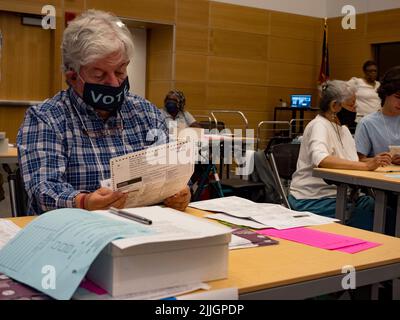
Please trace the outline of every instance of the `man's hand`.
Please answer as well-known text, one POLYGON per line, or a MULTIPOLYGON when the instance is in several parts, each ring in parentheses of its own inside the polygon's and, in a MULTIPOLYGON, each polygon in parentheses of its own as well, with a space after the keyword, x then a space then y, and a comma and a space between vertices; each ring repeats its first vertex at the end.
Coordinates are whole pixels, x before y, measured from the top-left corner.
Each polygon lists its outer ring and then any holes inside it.
POLYGON ((95 191, 91 193, 87 194, 79 194, 76 201, 80 204, 81 198, 83 196, 85 196, 84 203, 84 209, 91 211, 94 210, 105 210, 111 207, 119 208, 123 208, 125 204, 128 195, 120 192, 115 192, 107 188, 102 187, 95 191))
POLYGON ((190 201, 191 195, 189 187, 186 187, 186 188, 182 190, 176 194, 164 200, 164 204, 169 207, 182 211, 184 211, 188 205, 190 201))
POLYGON ((392 158, 392 164, 396 165, 400 165, 400 154, 395 154, 392 158))

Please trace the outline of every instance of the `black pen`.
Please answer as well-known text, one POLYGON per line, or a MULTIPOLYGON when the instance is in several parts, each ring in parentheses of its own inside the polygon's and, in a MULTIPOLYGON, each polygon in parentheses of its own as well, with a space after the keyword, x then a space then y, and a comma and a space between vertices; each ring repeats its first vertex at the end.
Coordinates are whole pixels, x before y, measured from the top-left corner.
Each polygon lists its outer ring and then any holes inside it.
POLYGON ((144 217, 139 216, 132 213, 130 213, 126 211, 112 207, 110 207, 109 210, 109 212, 118 216, 126 218, 143 224, 150 225, 152 224, 152 221, 144 217))
POLYGON ((304 214, 302 215, 295 215, 292 217, 296 218, 309 217, 309 215, 308 214, 304 214))

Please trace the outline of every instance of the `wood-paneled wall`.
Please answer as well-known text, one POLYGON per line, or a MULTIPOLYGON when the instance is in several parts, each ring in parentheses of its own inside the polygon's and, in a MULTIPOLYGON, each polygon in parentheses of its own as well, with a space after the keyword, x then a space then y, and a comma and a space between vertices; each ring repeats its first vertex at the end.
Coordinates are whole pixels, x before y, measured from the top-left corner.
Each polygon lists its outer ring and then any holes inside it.
MULTIPOLYGON (((281 97, 287 101, 291 93, 311 93, 317 99, 316 80, 318 75, 322 37, 322 19, 276 12, 203 0, 177 0, 176 38, 175 55, 175 71, 174 86, 184 91, 187 98, 187 108, 195 115, 208 114, 210 110, 230 109, 243 111, 247 117, 251 128, 255 128, 260 120, 273 120, 273 109, 281 97)), ((243 123, 238 115, 220 117, 226 122, 235 126, 243 123)), ((280 119, 290 118, 289 113, 282 113, 280 119)))
POLYGON ((374 12, 356 15, 356 30, 344 30, 341 25, 341 18, 328 19, 330 52, 331 74, 333 78, 346 80, 354 76, 359 77, 363 76, 362 66, 365 61, 373 58, 372 45, 375 44, 389 42, 400 42, 400 9, 395 9, 386 11, 374 12))
MULTIPOLYGON (((152 28, 148 33, 147 98, 161 108, 166 91, 172 88, 183 90, 187 99, 187 109, 194 115, 208 114, 210 110, 230 109, 243 111, 249 119, 250 127, 255 128, 258 122, 264 120, 272 120, 273 109, 281 97, 287 101, 291 93, 312 93, 315 102, 317 96, 316 86, 321 54, 322 28, 322 19, 227 4, 205 0, 130 0, 120 1, 98 0, 54 0, 57 10, 57 28, 50 37, 50 53, 53 59, 36 80, 46 87, 49 96, 64 86, 62 75, 59 68, 61 60, 59 51, 64 23, 64 11, 70 11, 78 13, 85 9, 94 8, 113 12, 121 17, 168 25, 161 28, 152 28)), ((0 0, 0 10, 20 12, 40 13, 41 6, 50 1, 30 1, 16 0, 10 1, 0 0)), ((20 90, 15 98, 21 99, 25 95, 30 95, 31 89, 20 90)), ((235 124, 234 118, 224 120, 235 124)), ((36 97, 43 98, 43 94, 36 97)))

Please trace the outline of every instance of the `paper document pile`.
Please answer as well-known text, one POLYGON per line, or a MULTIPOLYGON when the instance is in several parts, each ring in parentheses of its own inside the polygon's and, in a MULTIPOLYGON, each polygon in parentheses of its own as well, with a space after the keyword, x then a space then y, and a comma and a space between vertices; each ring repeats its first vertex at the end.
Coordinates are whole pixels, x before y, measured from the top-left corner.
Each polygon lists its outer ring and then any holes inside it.
POLYGON ((194 202, 190 203, 189 206, 195 208, 208 211, 219 212, 218 214, 212 214, 205 216, 209 218, 223 221, 237 225, 245 226, 256 229, 274 228, 279 230, 284 229, 307 226, 319 225, 331 223, 340 220, 325 217, 308 212, 302 212, 291 210, 280 205, 265 203, 256 203, 249 200, 234 196, 230 197, 220 198, 210 200, 194 202))
POLYGON ((51 211, 38 217, 25 227, 0 250, 0 272, 20 282, 28 285, 56 299, 70 299, 85 276, 113 296, 119 296, 165 288, 194 284, 226 277, 228 268, 228 246, 231 236, 229 228, 169 208, 155 207, 126 209, 132 213, 152 220, 152 225, 146 225, 105 212, 90 212, 78 209, 60 209, 51 211))

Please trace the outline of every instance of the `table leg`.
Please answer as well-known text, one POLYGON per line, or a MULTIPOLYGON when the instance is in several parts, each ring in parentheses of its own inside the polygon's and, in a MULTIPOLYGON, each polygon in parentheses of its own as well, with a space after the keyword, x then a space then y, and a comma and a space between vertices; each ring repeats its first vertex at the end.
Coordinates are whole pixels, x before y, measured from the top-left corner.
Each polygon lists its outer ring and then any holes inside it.
POLYGON ((394 279, 393 282, 393 290, 392 294, 393 292, 392 300, 400 300, 400 279, 394 279))
POLYGON ((378 283, 376 284, 371 285, 371 300, 378 300, 379 298, 379 290, 380 284, 378 283))
POLYGON ((342 224, 345 224, 345 216, 347 204, 347 185, 345 184, 340 184, 337 188, 337 192, 336 211, 336 218, 339 219, 342 224))
POLYGON ((396 222, 395 235, 396 237, 400 237, 400 198, 398 194, 397 195, 397 200, 396 217, 396 222))
POLYGON ((385 229, 386 211, 386 203, 387 197, 385 192, 381 190, 375 189, 375 203, 374 218, 374 222, 373 231, 376 232, 380 233, 384 233, 385 229))

